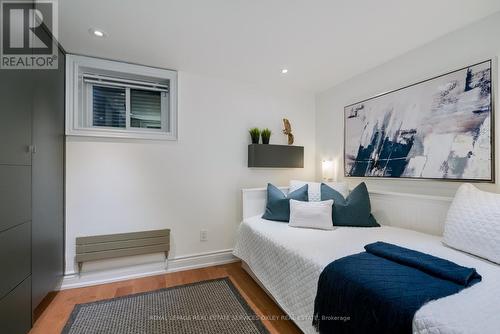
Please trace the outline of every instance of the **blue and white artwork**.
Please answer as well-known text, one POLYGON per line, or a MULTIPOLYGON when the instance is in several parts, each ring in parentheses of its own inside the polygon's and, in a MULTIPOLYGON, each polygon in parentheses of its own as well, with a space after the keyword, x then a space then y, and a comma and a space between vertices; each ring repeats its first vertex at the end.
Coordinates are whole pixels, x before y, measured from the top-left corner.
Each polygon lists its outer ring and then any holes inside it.
POLYGON ((385 94, 345 107, 345 160, 345 176, 366 177, 418 178, 460 180, 493 181, 492 108, 491 61, 486 61, 385 94))

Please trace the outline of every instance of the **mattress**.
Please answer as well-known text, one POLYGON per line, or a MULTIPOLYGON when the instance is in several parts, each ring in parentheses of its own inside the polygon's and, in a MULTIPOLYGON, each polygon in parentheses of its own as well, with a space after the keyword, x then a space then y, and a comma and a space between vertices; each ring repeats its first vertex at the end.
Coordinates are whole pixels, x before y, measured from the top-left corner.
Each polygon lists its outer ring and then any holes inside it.
POLYGON ((375 228, 340 227, 330 231, 295 228, 290 227, 285 223, 264 220, 257 216, 241 222, 233 254, 247 263, 254 274, 272 295, 279 305, 294 321, 304 333, 316 333, 311 324, 318 279, 323 268, 336 259, 364 251, 364 245, 378 241, 384 241, 447 259, 461 265, 476 268, 483 278, 481 282, 456 294, 427 303, 415 314, 413 321, 413 333, 427 334, 488 333, 497 333, 500 326, 500 266, 493 263, 447 247, 441 243, 441 238, 409 230, 386 226, 375 228))

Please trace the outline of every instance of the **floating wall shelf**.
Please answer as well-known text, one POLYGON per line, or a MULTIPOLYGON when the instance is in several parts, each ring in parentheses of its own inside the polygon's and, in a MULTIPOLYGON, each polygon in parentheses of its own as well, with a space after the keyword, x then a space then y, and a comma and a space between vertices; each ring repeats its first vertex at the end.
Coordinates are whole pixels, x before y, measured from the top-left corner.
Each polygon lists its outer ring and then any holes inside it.
POLYGON ((273 145, 267 144, 250 144, 248 147, 248 167, 280 168, 304 168, 304 146, 273 145))

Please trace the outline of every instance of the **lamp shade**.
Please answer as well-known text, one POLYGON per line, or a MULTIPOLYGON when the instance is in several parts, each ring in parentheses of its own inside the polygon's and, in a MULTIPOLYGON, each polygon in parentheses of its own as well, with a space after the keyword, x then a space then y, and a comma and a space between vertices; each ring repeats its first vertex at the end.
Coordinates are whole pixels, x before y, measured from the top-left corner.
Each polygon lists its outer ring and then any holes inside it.
POLYGON ((322 176, 323 180, 328 181, 333 181, 334 175, 334 162, 331 160, 323 160, 322 163, 322 176))
POLYGON ((331 181, 335 182, 337 181, 338 163, 337 158, 332 160, 323 160, 322 163, 322 178, 324 181, 333 182, 331 181))

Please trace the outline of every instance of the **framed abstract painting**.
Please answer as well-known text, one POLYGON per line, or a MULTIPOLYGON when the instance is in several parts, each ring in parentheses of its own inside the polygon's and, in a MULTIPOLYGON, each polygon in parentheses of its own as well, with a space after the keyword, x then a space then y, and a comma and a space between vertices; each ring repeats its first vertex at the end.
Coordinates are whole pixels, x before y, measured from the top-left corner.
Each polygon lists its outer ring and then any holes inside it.
POLYGON ((431 179, 482 182, 494 182, 494 132, 492 86, 492 61, 488 60, 393 91, 344 107, 344 169, 346 177, 377 177, 431 179))

